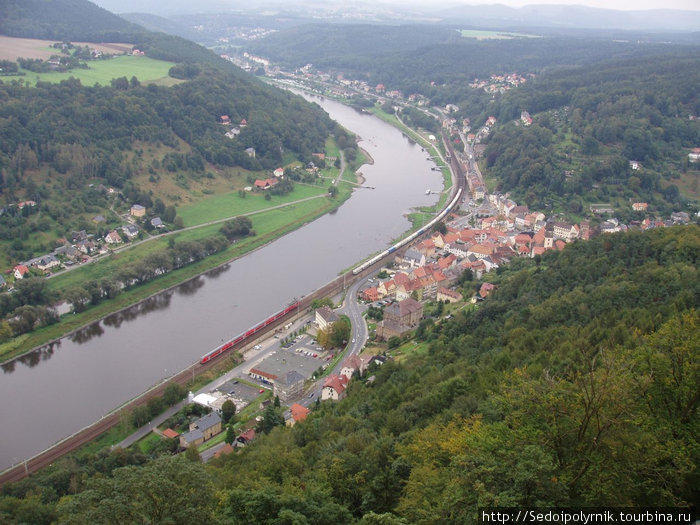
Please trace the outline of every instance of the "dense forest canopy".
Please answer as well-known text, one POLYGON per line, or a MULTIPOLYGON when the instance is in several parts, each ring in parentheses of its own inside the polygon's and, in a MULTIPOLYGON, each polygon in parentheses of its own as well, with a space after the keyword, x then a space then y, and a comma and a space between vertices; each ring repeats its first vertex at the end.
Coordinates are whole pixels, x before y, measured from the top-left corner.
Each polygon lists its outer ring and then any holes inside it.
MULTIPOLYGON (((548 71, 522 86, 503 95, 487 109, 506 125, 497 126, 487 141, 486 157, 489 175, 500 181, 501 186, 532 206, 538 207, 555 196, 579 202, 582 197, 589 202, 606 202, 617 198, 651 203, 656 211, 667 212, 673 209, 685 209, 687 199, 682 196, 677 185, 686 180, 697 201, 697 172, 688 160, 688 153, 700 144, 700 122, 695 118, 700 112, 698 55, 695 50, 678 49, 657 57, 611 60, 590 66, 548 71), (526 128, 519 123, 522 110, 534 116, 533 125, 526 128), (640 163, 635 170, 630 166, 630 160, 640 163)), ((483 111, 480 118, 487 118, 483 111)))
POLYGON ((98 42, 103 41, 120 41, 119 37, 143 32, 143 29, 86 0, 63 0, 59 1, 43 0, 4 0, 0 13, 0 34, 17 37, 61 40, 67 38, 77 41, 81 40, 98 42))
POLYGON ((281 30, 262 39, 249 42, 245 47, 252 53, 267 57, 286 68, 299 68, 311 62, 320 71, 343 71, 351 78, 365 79, 373 85, 384 83, 388 89, 400 89, 404 94, 419 93, 431 98, 443 89, 448 94, 474 79, 512 72, 537 73, 552 67, 589 64, 616 57, 637 57, 660 54, 668 50, 668 45, 650 43, 640 44, 634 41, 624 41, 624 36, 602 38, 549 36, 541 37, 480 40, 462 37, 458 28, 435 27, 427 25, 415 26, 382 27, 352 24, 342 25, 315 24, 281 30))
POLYGON ((57 84, 28 81, 29 76, 3 76, 0 82, 0 190, 4 206, 0 224, 1 255, 7 266, 53 250, 55 240, 40 235, 55 230, 58 237, 69 237, 71 230, 84 230, 103 235, 89 220, 115 204, 94 188, 110 185, 127 204, 161 202, 174 207, 178 200, 157 185, 163 176, 185 189, 191 181, 235 174, 243 179, 251 171, 273 170, 289 162, 309 163, 313 153, 324 152, 326 139, 338 129, 323 110, 302 98, 264 84, 207 49, 179 37, 146 31, 83 0, 12 2, 2 3, 0 32, 15 36, 58 39, 57 54, 65 58, 60 46, 75 40, 128 42, 151 58, 176 62, 169 74, 180 82, 170 87, 142 83, 136 76, 115 78, 106 85, 88 86, 73 78, 57 84), (20 213, 14 206, 25 199, 38 204, 20 213), (223 116, 229 117, 227 126, 222 126, 223 116), (150 180, 148 189, 144 187, 144 176, 150 180), (226 136, 235 127, 238 134, 226 136))
MULTIPOLYGON (((1 147, 4 158, 0 163, 4 167, 10 166, 13 155, 23 146, 32 151, 40 162, 54 163, 56 149, 67 144, 77 144, 95 151, 97 160, 117 151, 131 149, 136 141, 176 147, 176 137, 189 144, 196 153, 211 163, 230 166, 237 165, 252 169, 278 167, 283 151, 290 151, 303 160, 310 161, 312 153, 323 150, 325 140, 332 128, 330 120, 318 106, 309 105, 300 98, 267 86, 250 83, 231 75, 207 70, 191 81, 168 88, 153 86, 142 86, 137 82, 113 82, 112 86, 83 87, 78 80, 64 81, 59 84, 42 83, 32 88, 20 82, 0 83, 0 98, 4 101, 0 114, 0 128, 5 139, 1 147), (235 142, 226 137, 220 121, 221 115, 227 115, 236 125, 244 119, 248 122, 235 142), (256 147, 255 159, 244 154, 247 147, 256 147)), ((107 166, 88 176, 107 176, 107 166)), ((69 170, 60 165, 53 165, 62 174, 69 170)), ((110 179, 110 183, 121 187, 124 181, 110 179)), ((122 170, 108 178, 126 176, 122 170)))
MULTIPOLYGON (((111 523, 147 520, 161 512, 179 524, 194 510, 214 522, 250 524, 279 523, 447 524, 474 522, 478 506, 685 506, 697 501, 700 422, 700 318, 700 279, 696 267, 700 251, 700 228, 691 226, 603 236, 506 267, 495 280, 499 288, 477 309, 462 309, 450 320, 424 319, 415 342, 404 346, 405 358, 371 370, 374 381, 354 380, 344 401, 323 403, 304 421, 289 429, 274 427, 254 445, 205 465, 165 456, 153 460, 132 451, 104 452, 61 462, 30 479, 3 487, 0 515, 5 523, 19 523, 29 512, 40 523, 111 523), (153 504, 166 492, 173 504, 165 507, 153 504)), ((463 291, 473 290, 475 283, 465 280, 463 291)))

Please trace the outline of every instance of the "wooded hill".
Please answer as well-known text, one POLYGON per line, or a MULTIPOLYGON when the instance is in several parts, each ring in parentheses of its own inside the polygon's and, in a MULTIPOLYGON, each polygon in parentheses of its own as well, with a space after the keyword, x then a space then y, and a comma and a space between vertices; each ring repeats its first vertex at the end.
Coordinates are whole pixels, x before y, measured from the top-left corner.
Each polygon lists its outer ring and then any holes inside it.
POLYGON ((75 79, 56 84, 34 83, 6 78, 0 84, 0 192, 7 212, 0 219, 0 239, 15 240, 14 245, 3 247, 7 265, 52 251, 56 237, 69 237, 72 230, 87 229, 89 233, 101 234, 89 218, 108 211, 111 203, 94 189, 102 185, 114 187, 124 206, 162 201, 167 207, 179 204, 170 187, 188 188, 203 179, 220 179, 229 192, 243 187, 250 172, 274 169, 291 162, 308 163, 314 153, 324 151, 326 139, 337 129, 324 111, 299 97, 268 86, 202 47, 181 38, 145 31, 83 0, 29 1, 2 3, 2 29, 13 35, 28 37, 54 37, 64 42, 92 36, 100 41, 131 42, 149 57, 177 62, 170 74, 182 81, 173 87, 142 85, 137 77, 113 79, 110 85, 85 86, 75 79), (26 200, 37 201, 37 207, 20 214, 9 207, 26 200), (234 138, 225 137, 225 133, 240 125, 240 134, 234 138), (95 35, 80 33, 85 27, 95 28, 95 35), (49 34, 41 32, 46 25, 57 32, 49 34), (227 127, 221 124, 224 114, 231 120, 227 127), (54 238, 36 234, 56 231, 54 238))
POLYGON ((282 29, 262 39, 249 42, 246 47, 251 53, 267 57, 289 70, 310 64, 321 71, 346 73, 348 78, 367 80, 372 87, 382 82, 388 90, 398 89, 405 94, 420 93, 431 99, 438 96, 451 96, 454 104, 454 91, 465 87, 476 78, 487 78, 492 74, 523 73, 539 73, 552 67, 590 64, 613 58, 658 55, 668 51, 670 45, 650 42, 639 44, 635 35, 623 32, 613 35, 608 33, 578 32, 575 37, 565 37, 538 32, 527 38, 500 38, 480 40, 462 37, 458 27, 419 25, 385 26, 354 24, 312 24, 304 26, 282 29))
MULTIPOLYGON (((346 78, 365 80, 371 88, 382 83, 387 91, 400 90, 404 95, 421 94, 434 106, 456 105, 459 110, 451 114, 461 126, 462 119, 470 118, 472 130, 477 131, 491 114, 499 119, 489 143, 486 177, 496 179, 499 189, 512 192, 517 200, 534 208, 565 213, 580 219, 588 203, 612 202, 631 213, 630 202, 649 202, 654 213, 666 214, 672 210, 687 210, 687 201, 698 202, 698 173, 688 162, 687 154, 700 144, 700 100, 697 89, 700 78, 700 49, 697 45, 623 41, 630 34, 617 35, 579 32, 575 37, 550 36, 493 40, 462 38, 456 30, 441 27, 405 26, 382 28, 367 25, 327 26, 314 25, 283 30, 248 45, 251 51, 291 68, 311 63, 318 71, 343 72, 346 78), (529 81, 505 92, 488 93, 470 86, 474 80, 517 72, 529 81), (536 120, 530 128, 516 127, 522 111, 528 111, 536 120), (641 162, 642 170, 633 171, 628 161, 641 162)), ((402 113, 407 122, 435 131, 422 112, 407 107, 402 113)))
MULTIPOLYGON (((261 427, 265 435, 243 450, 202 466, 183 457, 162 456, 152 461, 136 452, 115 451, 60 462, 27 480, 3 487, 0 512, 3 522, 63 523, 192 522, 251 524, 288 523, 438 524, 473 523, 479 507, 658 506, 688 506, 698 501, 700 437, 700 280, 696 266, 700 253, 700 228, 692 226, 602 236, 588 242, 577 242, 533 260, 518 260, 492 276, 497 288, 477 309, 459 308, 450 319, 423 319, 415 337, 398 350, 401 360, 392 360, 350 383, 346 400, 323 403, 293 429, 261 427)), ((462 287, 468 294, 479 284, 464 278, 462 287)), ((265 414, 272 421, 280 421, 272 405, 265 414)))
POLYGON ((4 0, 0 13, 0 34, 17 37, 60 40, 67 39, 78 41, 102 42, 119 41, 109 37, 122 37, 127 34, 143 33, 143 29, 86 0, 4 0))
POLYGON ((700 98, 697 87, 700 82, 700 61, 696 50, 681 47, 659 56, 618 59, 583 67, 572 67, 548 71, 517 89, 509 91, 482 113, 478 120, 485 119, 487 110, 497 117, 499 123, 487 141, 485 174, 498 180, 501 188, 512 193, 518 200, 538 209, 544 209, 547 203, 564 212, 579 214, 589 203, 612 202, 620 207, 629 219, 633 218, 630 202, 648 202, 651 211, 667 216, 671 211, 688 210, 688 202, 697 204, 699 195, 697 166, 689 162, 688 154, 700 144, 700 98), (522 111, 529 111, 534 123, 527 128, 520 120, 522 111))

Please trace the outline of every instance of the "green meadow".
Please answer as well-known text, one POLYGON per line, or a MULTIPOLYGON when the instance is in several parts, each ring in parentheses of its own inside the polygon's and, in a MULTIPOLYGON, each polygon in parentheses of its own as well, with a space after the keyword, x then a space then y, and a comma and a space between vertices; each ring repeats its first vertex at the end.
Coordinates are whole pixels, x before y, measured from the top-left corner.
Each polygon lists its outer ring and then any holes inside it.
POLYGON ((168 72, 175 63, 153 59, 143 56, 138 57, 132 56, 119 56, 110 59, 89 61, 89 69, 76 69, 66 72, 37 73, 25 70, 20 70, 27 74, 23 78, 31 83, 38 81, 57 83, 72 77, 80 80, 81 84, 87 86, 99 84, 104 85, 109 85, 112 79, 123 77, 130 79, 133 75, 142 83, 152 83, 170 85, 180 81, 168 77, 168 72))
POLYGON ((185 226, 193 226, 238 215, 249 213, 298 200, 327 193, 327 186, 321 187, 310 186, 296 183, 291 193, 281 196, 271 196, 271 201, 264 200, 264 193, 252 192, 247 193, 242 198, 237 191, 213 196, 194 204, 178 208, 178 214, 183 220, 185 226))

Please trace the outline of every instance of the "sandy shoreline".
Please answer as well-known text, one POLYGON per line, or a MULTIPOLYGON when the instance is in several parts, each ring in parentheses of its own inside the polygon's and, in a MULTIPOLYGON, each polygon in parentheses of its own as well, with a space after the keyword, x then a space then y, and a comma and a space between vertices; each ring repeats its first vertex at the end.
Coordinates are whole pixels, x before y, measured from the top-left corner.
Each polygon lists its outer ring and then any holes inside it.
MULTIPOLYGON (((360 147, 360 150, 367 160, 364 164, 373 165, 374 161, 371 155, 364 149, 360 147)), ((360 185, 361 184, 365 184, 366 180, 362 172, 358 170, 355 174, 360 185)), ((362 140, 361 138, 358 138, 358 142, 362 140)))

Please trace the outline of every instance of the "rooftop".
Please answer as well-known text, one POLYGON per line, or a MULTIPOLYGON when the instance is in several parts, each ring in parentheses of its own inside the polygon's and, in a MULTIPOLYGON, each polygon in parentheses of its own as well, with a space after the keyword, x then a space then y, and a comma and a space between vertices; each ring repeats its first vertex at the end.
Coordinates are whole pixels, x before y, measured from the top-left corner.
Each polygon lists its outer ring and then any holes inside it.
POLYGON ((250 370, 251 373, 261 375, 269 379, 273 380, 284 377, 290 372, 294 371, 305 379, 310 378, 315 371, 321 366, 321 360, 296 353, 279 350, 274 353, 259 363, 250 370))

